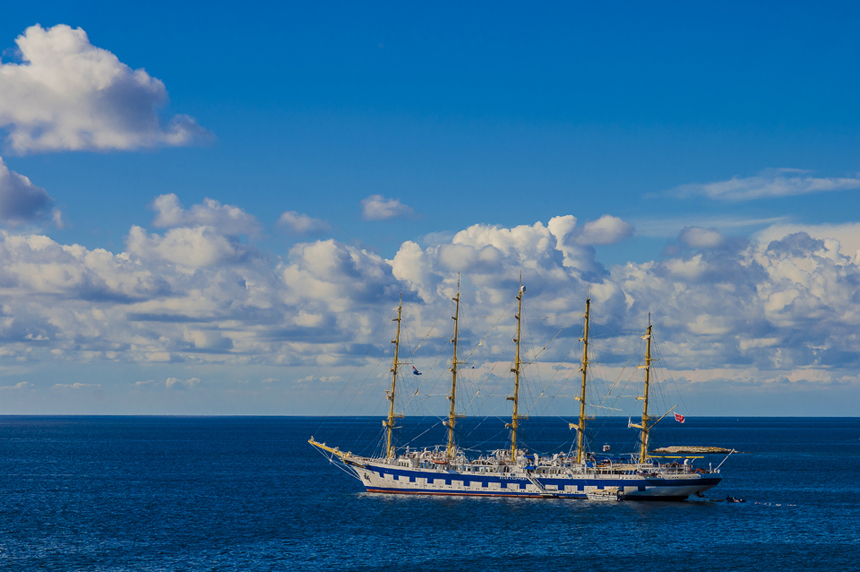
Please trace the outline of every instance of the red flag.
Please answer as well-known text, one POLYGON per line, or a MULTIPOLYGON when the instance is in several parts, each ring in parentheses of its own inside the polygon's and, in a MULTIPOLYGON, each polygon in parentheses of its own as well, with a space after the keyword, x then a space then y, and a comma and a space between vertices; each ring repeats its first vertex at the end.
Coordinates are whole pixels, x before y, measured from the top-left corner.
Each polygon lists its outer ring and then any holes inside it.
POLYGON ((674 415, 676 421, 683 424, 685 421, 685 417, 675 412, 674 415))

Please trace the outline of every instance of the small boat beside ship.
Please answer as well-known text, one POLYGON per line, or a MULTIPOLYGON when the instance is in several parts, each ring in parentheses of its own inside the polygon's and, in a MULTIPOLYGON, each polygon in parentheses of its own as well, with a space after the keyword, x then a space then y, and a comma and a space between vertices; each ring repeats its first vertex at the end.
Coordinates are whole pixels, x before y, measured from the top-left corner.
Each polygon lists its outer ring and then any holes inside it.
POLYGON ((620 489, 616 487, 609 487, 609 488, 593 490, 586 493, 587 500, 602 502, 609 501, 620 501, 624 499, 620 489))
POLYGON ((569 450, 545 455, 531 454, 518 447, 517 438, 521 420, 526 419, 519 412, 520 374, 524 363, 521 359, 521 322, 523 298, 526 288, 521 284, 517 294, 516 335, 516 351, 512 369, 513 383, 511 422, 505 425, 510 431, 510 447, 471 457, 456 444, 455 432, 458 416, 455 412, 457 392, 459 322, 459 281, 457 294, 452 300, 455 304, 451 368, 450 404, 448 417, 444 424, 447 430, 447 444, 433 449, 413 450, 396 448, 393 439, 396 419, 403 416, 395 412, 395 398, 398 389, 399 355, 402 302, 398 305, 390 388, 386 392, 388 415, 382 422, 384 430, 382 453, 377 456, 364 456, 342 451, 310 437, 311 445, 361 483, 371 493, 586 499, 595 500, 683 500, 692 495, 698 495, 718 485, 722 479, 719 468, 693 468, 693 462, 698 457, 662 462, 648 453, 649 438, 652 427, 665 416, 655 419, 649 413, 652 356, 651 351, 651 324, 642 337, 646 342, 644 361, 644 391, 638 399, 643 401, 643 411, 638 423, 629 422, 628 426, 639 430, 639 450, 625 458, 613 457, 586 451, 583 437, 586 430, 586 387, 588 378, 590 299, 585 300, 581 380, 578 424, 570 424, 570 429, 576 429, 576 442, 569 450))

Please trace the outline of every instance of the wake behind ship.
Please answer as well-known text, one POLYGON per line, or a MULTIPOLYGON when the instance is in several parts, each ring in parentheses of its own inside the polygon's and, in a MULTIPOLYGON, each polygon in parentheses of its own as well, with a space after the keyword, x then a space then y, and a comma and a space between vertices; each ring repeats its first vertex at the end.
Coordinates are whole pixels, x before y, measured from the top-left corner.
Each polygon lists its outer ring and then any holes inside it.
POLYGON ((450 411, 446 424, 448 436, 447 444, 433 449, 411 450, 396 450, 392 439, 397 415, 395 408, 399 362, 400 329, 402 316, 402 301, 398 308, 391 387, 386 393, 389 404, 388 417, 382 422, 385 430, 384 453, 375 457, 355 455, 310 438, 309 443, 348 474, 359 480, 369 493, 510 497, 589 498, 597 500, 683 500, 717 486, 721 482, 720 466, 693 467, 700 456, 674 457, 670 462, 662 462, 648 453, 650 428, 666 415, 655 420, 648 413, 651 376, 651 324, 643 337, 646 341, 644 368, 643 412, 640 423, 628 422, 628 427, 639 429, 639 452, 624 459, 585 451, 583 437, 586 427, 586 389, 588 374, 588 342, 590 311, 590 299, 586 300, 581 368, 582 378, 578 424, 571 424, 570 429, 576 429, 576 443, 569 451, 543 455, 529 453, 517 446, 519 423, 524 417, 519 415, 520 374, 523 363, 520 358, 522 302, 526 288, 521 285, 517 295, 517 315, 516 354, 511 371, 514 375, 513 395, 508 398, 513 404, 511 422, 505 425, 511 432, 511 447, 471 458, 455 444, 457 377, 458 369, 459 305, 459 282, 455 302, 451 391, 449 395, 450 411))

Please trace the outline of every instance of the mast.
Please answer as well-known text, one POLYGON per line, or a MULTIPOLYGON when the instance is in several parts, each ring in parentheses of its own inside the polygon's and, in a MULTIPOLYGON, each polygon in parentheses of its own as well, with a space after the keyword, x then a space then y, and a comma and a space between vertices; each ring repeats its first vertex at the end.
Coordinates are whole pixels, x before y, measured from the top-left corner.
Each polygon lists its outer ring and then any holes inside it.
POLYGON ((647 333, 643 338, 646 342, 645 365, 639 367, 645 369, 645 377, 644 392, 643 396, 637 399, 643 400, 643 411, 640 429, 641 429, 641 440, 640 463, 645 463, 648 456, 648 441, 650 428, 648 424, 649 419, 648 414, 649 387, 650 379, 651 361, 653 361, 651 357, 651 348, 652 326, 650 323, 650 312, 649 314, 649 323, 647 333))
POLYGON ((390 403, 388 417, 385 423, 387 430, 387 435, 386 458, 392 458, 394 453, 392 442, 392 434, 394 426, 395 412, 394 414, 395 395, 397 376, 400 331, 402 311, 402 295, 401 293, 398 307, 397 318, 392 320, 397 322, 396 336, 392 343, 395 344, 393 363, 391 370, 392 376, 392 382, 390 391, 386 392, 390 403))
POLYGON ((452 379, 451 392, 449 396, 450 404, 450 408, 448 422, 448 437, 447 456, 449 460, 453 458, 454 452, 454 427, 456 422, 455 407, 457 376, 457 366, 459 362, 457 358, 458 340, 458 325, 459 313, 460 291, 460 277, 458 273, 458 278, 457 295, 453 299, 455 302, 455 314, 452 318, 454 321, 454 331, 452 341, 453 349, 452 368, 451 366, 452 379))
POLYGON ((518 415, 518 395, 521 359, 520 361, 522 301, 522 296, 526 289, 522 284, 522 273, 520 273, 520 285, 517 297, 518 303, 518 309, 516 317, 517 322, 516 347, 516 352, 514 366, 511 371, 515 374, 515 382, 514 395, 506 399, 513 401, 513 405, 512 422, 507 426, 512 429, 511 446, 511 462, 516 462, 516 442, 519 416, 518 415))
POLYGON ((590 298, 587 298, 586 305, 586 310, 584 316, 584 335, 582 339, 583 343, 582 363, 581 367, 582 377, 581 395, 579 398, 580 404, 579 421, 577 437, 577 454, 576 463, 581 463, 583 454, 583 436, 585 424, 586 387, 587 375, 588 355, 588 339, 590 308, 590 298))

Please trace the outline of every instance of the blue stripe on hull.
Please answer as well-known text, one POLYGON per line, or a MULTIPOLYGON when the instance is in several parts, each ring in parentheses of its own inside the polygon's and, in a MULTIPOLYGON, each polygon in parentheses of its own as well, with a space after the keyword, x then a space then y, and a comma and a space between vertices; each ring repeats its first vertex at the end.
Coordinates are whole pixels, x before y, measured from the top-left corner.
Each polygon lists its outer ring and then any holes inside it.
MULTIPOLYGON (((499 491, 486 492, 472 491, 450 491, 440 490, 387 488, 366 487, 366 491, 370 493, 397 494, 429 495, 438 496, 482 496, 503 497, 534 498, 542 498, 543 495, 531 493, 503 493, 499 491)), ((586 498, 585 494, 581 495, 559 494, 558 497, 581 498, 586 498)))
MULTIPOLYGON (((396 489, 367 487, 366 492, 377 494, 394 494, 436 496, 458 496, 481 497, 526 498, 588 499, 586 494, 569 494, 562 493, 545 495, 529 493, 511 493, 464 491, 448 491, 417 489, 396 489)), ((646 501, 685 501, 689 496, 645 496, 623 495, 624 500, 646 501)))
POLYGON ((586 476, 579 478, 538 476, 537 479, 544 488, 544 492, 537 490, 533 482, 526 478, 518 476, 507 477, 466 473, 414 470, 388 466, 369 465, 362 468, 374 476, 373 480, 388 478, 385 483, 363 482, 369 493, 414 494, 455 496, 488 496, 538 498, 548 496, 560 498, 586 498, 586 489, 603 489, 609 487, 619 487, 627 499, 653 499, 664 500, 683 499, 694 493, 705 491, 719 484, 721 476, 714 476, 673 479, 640 477, 623 479, 609 475, 605 478, 586 476), (420 486, 418 479, 423 479, 428 485, 420 486), (491 488, 490 484, 496 484, 499 488, 491 488), (389 482, 394 486, 384 486, 389 482))
MULTIPOLYGON (((578 478, 569 478, 534 475, 544 486, 559 486, 596 487, 600 488, 609 487, 637 486, 660 487, 695 486, 716 486, 723 479, 719 477, 710 477, 675 479, 651 478, 642 477, 634 479, 588 477, 578 478)), ((389 475, 394 479, 407 478, 409 483, 415 483, 418 479, 441 480, 447 486, 451 486, 454 481, 462 482, 464 487, 468 487, 475 483, 480 483, 482 488, 486 488, 491 483, 507 484, 516 482, 522 489, 532 483, 525 477, 501 477, 493 475, 476 475, 465 473, 412 471, 386 467, 375 467, 366 469, 382 477, 389 475)))

